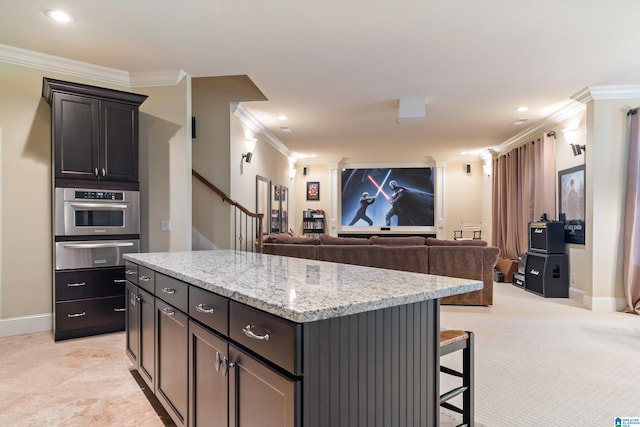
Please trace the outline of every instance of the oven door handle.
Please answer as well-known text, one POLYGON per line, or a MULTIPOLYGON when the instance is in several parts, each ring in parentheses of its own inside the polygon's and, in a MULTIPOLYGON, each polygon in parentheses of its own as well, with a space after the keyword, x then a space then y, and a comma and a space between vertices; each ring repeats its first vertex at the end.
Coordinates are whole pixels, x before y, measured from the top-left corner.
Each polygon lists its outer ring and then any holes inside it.
POLYGON ((63 244, 64 248, 73 249, 87 249, 104 248, 127 247, 131 247, 135 244, 132 242, 109 242, 107 243, 71 243, 63 244))
POLYGON ((128 208, 127 204, 100 203, 70 203, 70 206, 75 208, 86 209, 126 209, 128 208))

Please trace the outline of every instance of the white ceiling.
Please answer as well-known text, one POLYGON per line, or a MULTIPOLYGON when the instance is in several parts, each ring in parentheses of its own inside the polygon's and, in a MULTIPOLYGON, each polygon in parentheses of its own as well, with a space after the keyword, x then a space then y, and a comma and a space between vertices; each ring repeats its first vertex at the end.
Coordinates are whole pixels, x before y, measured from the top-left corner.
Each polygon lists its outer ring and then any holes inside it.
POLYGON ((293 152, 315 153, 321 159, 396 160, 458 157, 461 152, 497 146, 571 102, 571 96, 589 86, 640 84, 639 26, 640 4, 637 0, 339 0, 310 1, 306 0, 119 0, 99 1, 77 0, 0 0, 0 44, 31 50, 131 72, 183 70, 194 77, 248 75, 269 100, 242 105, 293 152), (426 119, 419 123, 396 124, 399 97, 426 97, 426 119), (43 12, 54 7, 67 10, 76 20, 63 25, 52 22, 43 12), (277 114, 288 114, 291 133, 281 132, 277 114), (519 117, 529 118, 524 127, 511 125, 519 117), (530 106, 527 114, 514 111, 518 105, 530 106))

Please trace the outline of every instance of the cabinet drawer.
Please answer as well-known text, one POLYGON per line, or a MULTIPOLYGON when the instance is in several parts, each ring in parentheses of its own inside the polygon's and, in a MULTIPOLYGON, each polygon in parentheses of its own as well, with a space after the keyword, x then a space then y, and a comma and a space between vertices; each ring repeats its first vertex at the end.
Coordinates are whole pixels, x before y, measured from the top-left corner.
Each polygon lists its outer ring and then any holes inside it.
POLYGON ((156 273, 155 280, 156 284, 155 289, 155 296, 172 305, 183 312, 188 312, 188 284, 160 273, 156 273))
POLYGON ((139 266, 129 261, 125 261, 125 276, 128 281, 137 285, 138 283, 138 270, 139 266))
POLYGON ((296 375, 301 375, 302 371, 301 344, 302 344, 301 325, 274 316, 269 314, 246 306, 231 300, 230 305, 230 314, 229 335, 232 339, 292 373, 296 375))
POLYGON ((125 318, 126 306, 125 295, 120 296, 90 299, 64 302, 59 302, 55 304, 56 335, 62 335, 62 338, 70 338, 71 336, 64 336, 64 332, 80 330, 94 329, 96 333, 124 330, 125 326, 125 318))
POLYGON ((189 316, 226 336, 228 335, 228 299, 205 290, 193 286, 189 286, 189 316))
POLYGON ((55 298, 56 302, 78 299, 83 299, 99 297, 124 295, 125 282, 126 281, 123 267, 117 267, 111 268, 87 270, 60 271, 55 273, 55 298))
POLYGON ((138 270, 138 286, 153 294, 155 290, 155 272, 148 268, 139 265, 138 270))

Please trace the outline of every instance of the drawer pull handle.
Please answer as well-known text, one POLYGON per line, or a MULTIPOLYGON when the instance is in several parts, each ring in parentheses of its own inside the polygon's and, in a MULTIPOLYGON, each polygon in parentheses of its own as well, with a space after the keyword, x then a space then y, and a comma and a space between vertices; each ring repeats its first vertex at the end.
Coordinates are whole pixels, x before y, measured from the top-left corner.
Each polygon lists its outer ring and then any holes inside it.
POLYGON ((84 286, 87 284, 84 282, 81 282, 77 283, 68 283, 67 286, 70 287, 77 287, 84 286))
POLYGON ((214 314, 215 308, 207 306, 208 305, 203 304, 200 304, 196 305, 196 310, 199 312, 209 314, 214 314))
POLYGON ((175 294, 175 289, 169 288, 163 288, 162 291, 163 292, 167 294, 175 294))
POLYGON ((82 311, 84 312, 72 314, 67 314, 68 318, 72 318, 81 317, 86 315, 86 312, 82 311))
POLYGON ((253 326, 251 325, 246 325, 243 329, 244 334, 248 337, 254 339, 258 340, 267 341, 271 338, 270 337, 269 333, 265 333, 264 335, 260 336, 261 335, 256 335, 252 330, 253 326))
POLYGON ((124 272, 128 275, 137 275, 137 272, 133 270, 127 270, 124 272))
POLYGON ((124 283, 128 281, 125 279, 114 279, 113 282, 116 283, 124 283))
POLYGON ((175 311, 168 308, 163 308, 165 309, 162 309, 163 314, 169 316, 173 316, 175 315, 175 311))
POLYGON ((152 279, 148 276, 141 276, 140 275, 139 280, 145 281, 146 282, 151 280, 152 279))
POLYGON ((114 308, 114 312, 126 312, 126 308, 114 308))
POLYGON ((223 362, 221 361, 224 360, 220 357, 220 353, 216 351, 215 362, 215 369, 218 373, 223 362))

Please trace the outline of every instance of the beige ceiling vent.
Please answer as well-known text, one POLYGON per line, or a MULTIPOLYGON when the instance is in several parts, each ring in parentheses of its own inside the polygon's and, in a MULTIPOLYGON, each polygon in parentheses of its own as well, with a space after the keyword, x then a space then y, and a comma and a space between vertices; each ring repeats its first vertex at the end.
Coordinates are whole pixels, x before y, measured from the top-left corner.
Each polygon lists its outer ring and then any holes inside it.
POLYGON ((399 99, 399 103, 398 118, 395 120, 398 124, 402 123, 421 122, 425 119, 425 111, 426 97, 413 97, 411 98, 403 98, 399 99))
POLYGON ((286 126, 280 126, 280 130, 283 132, 288 133, 292 133, 292 129, 288 126, 284 125, 286 126))

